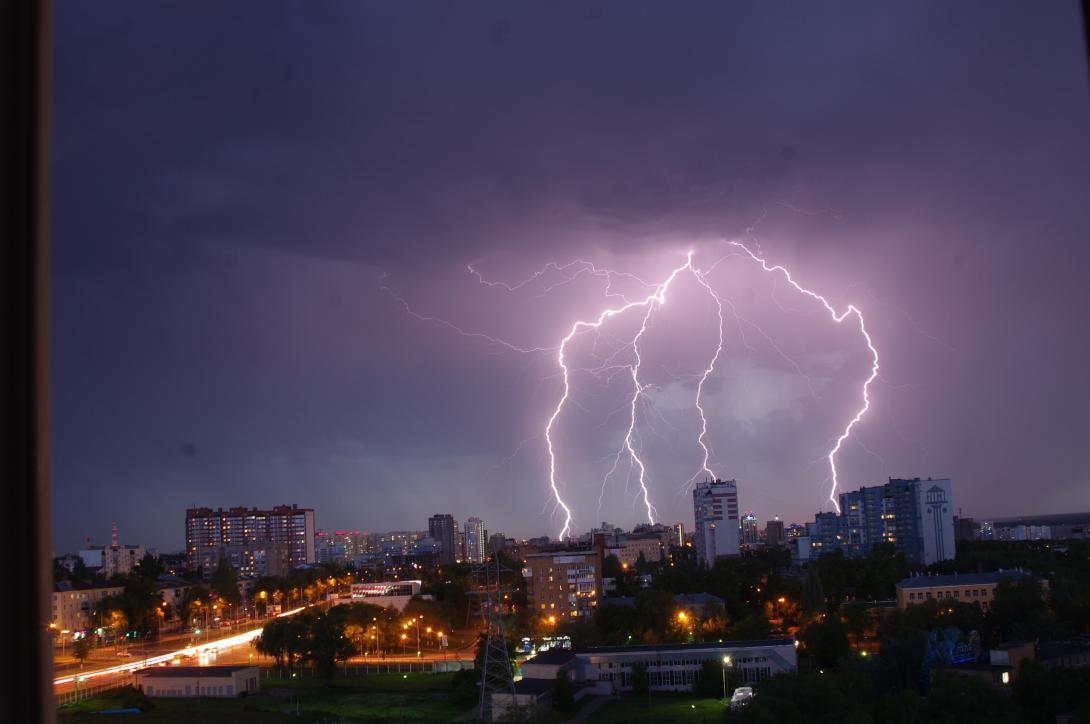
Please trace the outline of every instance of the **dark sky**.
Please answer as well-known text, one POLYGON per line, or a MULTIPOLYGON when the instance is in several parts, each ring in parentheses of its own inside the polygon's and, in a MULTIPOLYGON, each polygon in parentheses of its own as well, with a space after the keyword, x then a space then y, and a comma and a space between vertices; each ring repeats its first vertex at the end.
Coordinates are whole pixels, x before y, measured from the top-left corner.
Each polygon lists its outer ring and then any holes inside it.
MULTIPOLYGON (((433 512, 481 516, 493 533, 556 535, 561 523, 549 493, 543 427, 562 393, 555 352, 522 354, 408 315, 384 284, 423 314, 527 347, 554 347, 574 323, 615 305, 602 278, 587 274, 554 289, 555 271, 515 291, 482 284, 465 268, 513 285, 547 263, 581 259, 658 282, 691 251, 705 270, 744 240, 838 307, 860 306, 882 358, 870 408, 840 457, 841 482, 851 488, 896 476, 951 477, 956 505, 975 517, 1090 510, 1087 411, 1090 407, 1090 198, 1090 88, 1078 3, 473 3, 300 3, 80 2, 57 0, 53 97, 52 319, 54 539, 58 552, 106 539, 115 520, 125 541, 178 551, 186 505, 269 505, 288 502, 314 507, 322 529, 422 529, 433 512)), ((708 280, 741 317, 727 320, 723 355, 704 389, 715 474, 738 478, 742 508, 801 522, 830 505, 824 453, 858 407, 869 359, 857 328, 834 324, 820 307, 739 256, 725 258, 708 280)), ((694 394, 718 334, 714 306, 690 276, 681 276, 641 340, 643 396, 635 425, 659 520, 693 522, 683 485, 700 467, 694 394)), ((555 428, 559 483, 581 532, 602 519, 627 527, 644 519, 626 458, 602 485, 626 429, 630 383, 574 372, 573 392, 555 428)), ((572 367, 628 361, 638 312, 572 342, 572 367)))

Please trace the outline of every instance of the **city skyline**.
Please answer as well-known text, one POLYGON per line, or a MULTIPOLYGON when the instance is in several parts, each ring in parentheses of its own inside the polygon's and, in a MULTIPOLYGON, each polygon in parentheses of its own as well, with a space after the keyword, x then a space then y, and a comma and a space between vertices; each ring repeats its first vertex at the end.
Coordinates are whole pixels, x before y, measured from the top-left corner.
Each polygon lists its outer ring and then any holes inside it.
POLYGON ((610 519, 629 529, 648 519, 690 525, 693 478, 738 479, 740 503, 760 519, 804 522, 833 509, 826 455, 856 411, 872 359, 859 333, 730 245, 739 241, 841 311, 861 308, 882 361, 867 410, 839 452, 839 493, 904 476, 955 480, 957 506, 976 519, 1090 509, 1090 480, 1080 435, 1090 390, 1081 380, 1089 359, 1085 188, 1090 187, 1090 103, 1076 6, 1006 7, 981 24, 975 11, 941 4, 857 8, 847 17, 799 7, 787 18, 767 8, 610 6, 570 15, 542 8, 482 4, 457 14, 347 5, 300 17, 285 5, 256 18, 238 9, 155 8, 122 3, 109 12, 75 5, 57 16, 53 71, 51 288, 53 545, 68 552, 117 523, 128 541, 167 551, 182 547, 181 511, 189 507, 307 505, 322 529, 417 530, 438 510, 520 538, 559 533, 567 504, 576 532, 610 519), (571 398, 565 402, 556 348, 573 326, 649 293, 634 276, 660 284, 688 258, 727 304, 718 306, 696 274, 681 273, 664 301, 609 318, 600 335, 583 330, 570 341, 571 398), (642 319, 640 397, 635 403, 628 369, 642 319), (626 440, 646 466, 644 486, 626 440), (723 353, 708 372, 719 331, 723 353))

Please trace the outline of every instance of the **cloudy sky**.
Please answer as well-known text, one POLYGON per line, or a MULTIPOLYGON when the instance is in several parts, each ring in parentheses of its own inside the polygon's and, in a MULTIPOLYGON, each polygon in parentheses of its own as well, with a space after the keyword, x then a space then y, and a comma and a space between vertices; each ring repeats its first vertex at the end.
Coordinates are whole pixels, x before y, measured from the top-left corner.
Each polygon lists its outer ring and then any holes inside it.
MULTIPOLYGON (((871 357, 853 317, 838 326, 824 308, 738 252, 740 240, 840 309, 859 307, 881 358, 871 406, 838 457, 841 485, 853 488, 895 477, 951 477, 956 507, 975 517, 1090 510, 1089 409, 1090 84, 1077 2, 1050 3, 484 3, 218 3, 57 1, 54 9, 52 292, 54 539, 58 553, 107 539, 114 520, 124 541, 181 550, 185 506, 314 506, 319 528, 373 530, 425 528, 429 514, 479 515, 492 532, 557 535, 565 519, 549 487, 545 426, 564 392, 556 348, 575 323, 650 294, 690 253, 724 309, 723 351, 702 390, 713 474, 738 480, 742 508, 800 523, 831 507, 826 453, 858 408, 871 357)), ((602 520, 627 527, 647 518, 634 461, 622 451, 631 416, 633 341, 647 313, 642 305, 577 335, 565 348, 571 391, 552 429, 557 486, 579 532, 602 520)), ((638 340, 641 387, 633 433, 657 521, 693 523, 686 483, 703 474, 696 387, 717 346, 717 299, 686 269, 671 284, 638 340)))

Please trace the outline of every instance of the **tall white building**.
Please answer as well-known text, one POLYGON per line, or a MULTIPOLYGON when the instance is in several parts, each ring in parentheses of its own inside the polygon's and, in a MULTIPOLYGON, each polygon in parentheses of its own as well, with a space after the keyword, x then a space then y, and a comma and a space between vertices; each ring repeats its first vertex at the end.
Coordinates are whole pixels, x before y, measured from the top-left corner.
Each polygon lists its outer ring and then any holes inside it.
POLYGON ((922 562, 926 565, 945 560, 953 560, 955 556, 955 541, 951 492, 951 481, 947 479, 929 479, 915 481, 917 485, 919 530, 922 541, 922 562))
POLYGON ((470 517, 465 524, 464 534, 465 538, 465 560, 470 563, 483 563, 486 555, 486 533, 483 521, 476 517, 470 517))
POLYGON ((694 532, 694 543, 699 559, 709 566, 713 565, 716 558, 720 556, 738 556, 740 551, 739 515, 736 480, 714 480, 697 484, 693 490, 695 527, 694 532))

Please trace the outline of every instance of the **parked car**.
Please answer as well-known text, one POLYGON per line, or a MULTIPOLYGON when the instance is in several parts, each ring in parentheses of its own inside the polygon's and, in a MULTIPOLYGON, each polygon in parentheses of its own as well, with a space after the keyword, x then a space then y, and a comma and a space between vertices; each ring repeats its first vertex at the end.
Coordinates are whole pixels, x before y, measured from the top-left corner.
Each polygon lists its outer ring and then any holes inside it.
POLYGON ((754 697, 754 695, 752 687, 745 686, 736 688, 730 700, 730 706, 732 710, 736 710, 748 704, 754 697))

